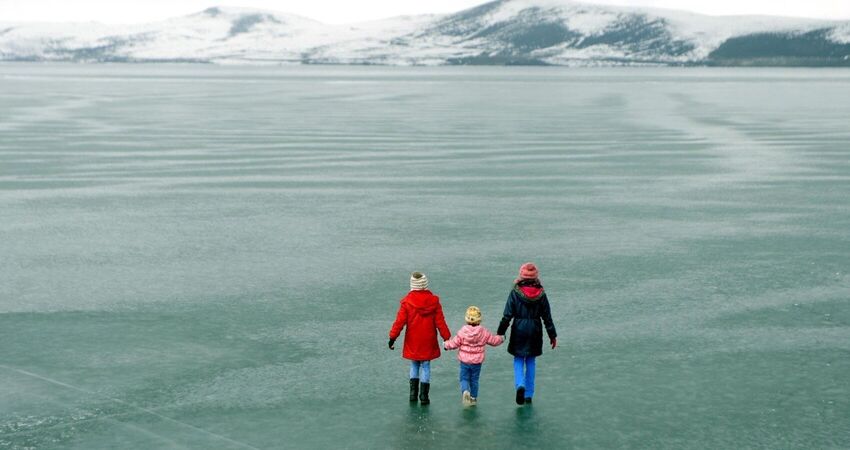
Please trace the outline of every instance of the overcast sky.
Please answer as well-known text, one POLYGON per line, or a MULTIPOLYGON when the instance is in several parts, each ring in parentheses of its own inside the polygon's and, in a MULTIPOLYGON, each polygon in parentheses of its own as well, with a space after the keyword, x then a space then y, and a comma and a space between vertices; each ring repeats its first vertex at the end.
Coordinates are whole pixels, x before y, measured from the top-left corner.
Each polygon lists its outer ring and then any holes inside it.
MULTIPOLYGON (((378 19, 405 14, 440 13, 454 12, 486 2, 486 0, 139 0, 0 0, 0 22, 16 21, 44 21, 55 22, 78 21, 95 21, 107 23, 136 23, 158 20, 193 13, 212 6, 222 5, 259 8, 301 15, 327 23, 344 23, 378 19)), ((850 19, 850 0, 599 0, 588 3, 599 3, 680 9, 715 15, 744 14, 762 14, 837 19, 850 19)))

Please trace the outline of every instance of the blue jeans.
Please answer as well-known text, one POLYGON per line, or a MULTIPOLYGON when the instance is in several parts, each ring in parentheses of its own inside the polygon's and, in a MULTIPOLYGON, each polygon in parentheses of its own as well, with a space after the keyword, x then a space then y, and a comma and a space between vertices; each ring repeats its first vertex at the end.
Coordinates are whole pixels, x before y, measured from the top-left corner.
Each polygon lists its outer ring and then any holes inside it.
POLYGON ((473 398, 477 398, 479 389, 479 378, 482 364, 472 364, 460 363, 460 376, 459 374, 461 392, 469 391, 473 398))
POLYGON ((430 361, 411 361, 410 372, 410 379, 419 378, 421 383, 430 383, 430 361), (421 377, 420 374, 420 368, 421 370, 421 377))
POLYGON ((536 357, 531 356, 527 357, 514 356, 514 366, 515 388, 524 387, 525 389, 525 398, 532 398, 534 393, 535 373, 536 366, 535 359, 536 357))

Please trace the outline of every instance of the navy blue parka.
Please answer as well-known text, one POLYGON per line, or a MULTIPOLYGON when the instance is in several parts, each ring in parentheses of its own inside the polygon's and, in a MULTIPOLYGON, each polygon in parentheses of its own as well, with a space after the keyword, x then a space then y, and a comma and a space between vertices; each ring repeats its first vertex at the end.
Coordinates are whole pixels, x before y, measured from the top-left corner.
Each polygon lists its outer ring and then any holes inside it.
POLYGON ((504 335, 512 320, 511 331, 507 351, 512 355, 521 357, 538 356, 542 354, 542 332, 544 324, 550 341, 558 336, 552 320, 550 306, 546 293, 541 289, 540 294, 535 297, 527 297, 519 286, 515 285, 508 297, 501 322, 498 328, 497 335, 504 335))

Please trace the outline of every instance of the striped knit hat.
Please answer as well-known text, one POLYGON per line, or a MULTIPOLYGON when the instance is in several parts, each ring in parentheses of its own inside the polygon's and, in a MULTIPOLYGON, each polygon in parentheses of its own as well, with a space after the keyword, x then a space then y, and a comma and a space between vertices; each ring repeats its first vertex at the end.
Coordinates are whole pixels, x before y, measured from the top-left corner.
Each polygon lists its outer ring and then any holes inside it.
POLYGON ((428 290, 428 280, 427 276, 423 273, 417 271, 412 273, 410 279, 410 290, 428 290))
POLYGON ((465 319, 466 323, 472 325, 476 325, 481 323, 482 317, 481 312, 479 308, 475 306, 471 306, 466 309, 465 319))

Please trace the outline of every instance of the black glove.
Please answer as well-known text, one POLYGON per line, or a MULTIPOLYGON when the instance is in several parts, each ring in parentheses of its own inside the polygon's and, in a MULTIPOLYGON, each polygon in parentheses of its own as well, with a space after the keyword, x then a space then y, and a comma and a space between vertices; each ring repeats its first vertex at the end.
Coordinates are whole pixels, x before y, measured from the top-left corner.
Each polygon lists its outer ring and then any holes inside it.
POLYGON ((388 346, 390 350, 394 350, 394 347, 395 339, 390 338, 388 342, 388 346))

